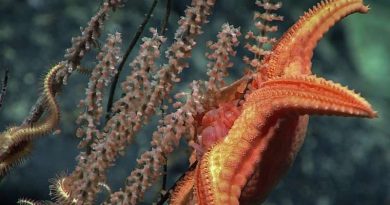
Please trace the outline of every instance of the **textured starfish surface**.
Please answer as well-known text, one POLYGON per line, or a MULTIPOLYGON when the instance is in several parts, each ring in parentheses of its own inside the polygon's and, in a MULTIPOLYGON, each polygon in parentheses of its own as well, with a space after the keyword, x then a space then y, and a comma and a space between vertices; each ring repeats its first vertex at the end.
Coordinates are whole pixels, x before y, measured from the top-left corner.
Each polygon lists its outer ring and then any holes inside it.
POLYGON ((186 204, 179 198, 188 200, 189 187, 195 186, 195 196, 198 204, 245 204, 264 201, 267 195, 291 165, 304 140, 309 118, 308 114, 364 117, 373 118, 376 114, 368 103, 357 94, 340 85, 311 74, 311 60, 314 48, 325 32, 343 17, 355 12, 366 13, 368 9, 361 0, 325 0, 315 6, 303 15, 280 39, 273 49, 271 54, 262 61, 262 66, 255 75, 254 85, 256 88, 245 100, 240 114, 225 138, 210 149, 203 155, 195 171, 188 176, 173 193, 173 204, 186 204))
POLYGON ((253 92, 246 100, 243 106, 243 110, 226 137, 222 142, 217 144, 202 158, 195 175, 198 203, 203 204, 238 204, 241 196, 241 202, 258 200, 262 200, 285 172, 292 162, 303 141, 306 130, 309 114, 372 117, 376 116, 370 105, 361 97, 346 88, 325 79, 312 76, 296 76, 277 77, 260 84, 260 88, 253 92))

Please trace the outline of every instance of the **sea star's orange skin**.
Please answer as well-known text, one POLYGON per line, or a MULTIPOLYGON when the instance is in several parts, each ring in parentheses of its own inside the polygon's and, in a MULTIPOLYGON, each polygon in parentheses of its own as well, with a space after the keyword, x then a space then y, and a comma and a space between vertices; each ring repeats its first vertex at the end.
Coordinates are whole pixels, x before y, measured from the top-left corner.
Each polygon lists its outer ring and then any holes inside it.
POLYGON ((184 176, 176 185, 175 191, 174 192, 169 202, 170 205, 182 205, 191 204, 191 203, 193 199, 193 189, 195 181, 194 182, 195 178, 194 176, 195 174, 195 170, 191 170, 186 172, 184 176))
MULTIPOLYGON (((327 0, 320 3, 308 12, 286 32, 274 47, 272 53, 262 61, 262 67, 258 69, 253 85, 256 89, 246 98, 241 110, 241 113, 225 138, 205 153, 198 164, 194 176, 194 180, 187 180, 187 189, 195 180, 195 188, 197 204, 209 204, 224 205, 263 201, 267 195, 291 165, 304 140, 309 114, 367 117, 371 118, 376 116, 370 105, 358 95, 339 85, 315 76, 311 75, 311 61, 313 50, 321 36, 340 19, 354 12, 366 13, 369 7, 364 6, 362 0, 327 0)), ((177 198, 182 192, 178 189, 173 192, 173 198, 177 198)))
POLYGON ((246 193, 241 200, 253 199, 255 195, 261 201, 290 166, 303 141, 303 137, 305 133, 308 120, 307 114, 334 115, 368 117, 375 117, 376 114, 365 100, 351 91, 332 82, 313 76, 298 76, 277 77, 260 84, 260 88, 249 95, 243 106, 242 112, 223 141, 217 144, 208 152, 202 158, 195 175, 198 204, 239 204, 241 192, 246 193), (247 184, 250 179, 255 183, 247 184))
POLYGON ((225 137, 232 126, 234 122, 240 114, 240 108, 236 105, 237 103, 236 101, 232 101, 234 102, 221 104, 218 108, 207 112, 202 118, 202 127, 203 128, 199 129, 201 138, 198 141, 203 149, 206 151, 213 145, 217 142, 225 137))
POLYGON ((313 50, 318 42, 322 37, 324 33, 338 21, 344 17, 355 12, 366 13, 368 12, 369 8, 363 4, 363 0, 326 0, 319 3, 307 12, 291 27, 284 34, 279 41, 274 47, 271 54, 261 63, 261 67, 258 69, 260 73, 257 78, 260 82, 277 76, 288 75, 300 75, 311 74, 311 59, 313 54, 313 50))

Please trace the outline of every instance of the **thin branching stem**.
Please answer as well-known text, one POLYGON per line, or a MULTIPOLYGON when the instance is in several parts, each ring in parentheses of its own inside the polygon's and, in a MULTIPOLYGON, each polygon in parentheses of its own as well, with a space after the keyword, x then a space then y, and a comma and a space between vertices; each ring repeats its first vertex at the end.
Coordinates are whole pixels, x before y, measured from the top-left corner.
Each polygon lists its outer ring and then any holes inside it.
POLYGON ((154 0, 153 3, 145 17, 143 21, 138 28, 137 32, 136 33, 132 39, 120 63, 119 64, 117 71, 118 71, 116 75, 114 77, 113 81, 111 85, 108 101, 106 111, 106 123, 110 117, 111 110, 113 103, 115 93, 119 78, 119 77, 124 66, 131 52, 135 46, 137 42, 141 36, 145 28, 151 17, 158 2, 158 0, 154 0))
POLYGON ((156 204, 158 205, 162 205, 171 197, 171 193, 176 187, 179 181, 180 181, 184 178, 187 173, 187 172, 195 170, 196 166, 198 163, 198 161, 193 162, 186 172, 183 173, 176 181, 167 191, 160 199, 156 204))
POLYGON ((165 13, 164 18, 161 25, 161 29, 160 31, 161 35, 165 35, 165 32, 166 34, 168 24, 171 11, 172 5, 172 0, 167 0, 166 3, 165 13))
POLYGON ((196 161, 192 164, 191 165, 186 172, 181 175, 178 180, 177 179, 173 186, 169 188, 166 192, 160 199, 156 204, 157 205, 162 205, 170 198, 171 194, 171 193, 176 187, 179 181, 181 181, 185 176, 187 172, 195 170, 196 167, 198 162, 196 161))
POLYGON ((8 68, 6 68, 3 80, 1 85, 0 98, 0 108, 2 107, 3 101, 4 101, 7 89, 8 80, 8 76, 9 72, 8 68))
MULTIPOLYGON (((166 33, 170 15, 171 11, 172 4, 172 0, 167 0, 166 2, 165 13, 164 18, 161 24, 161 28, 160 32, 163 37, 166 33)), ((162 198, 165 193, 162 192, 166 190, 167 177, 168 173, 167 174, 168 166, 167 168, 168 161, 168 157, 166 156, 164 156, 165 160, 165 163, 163 167, 163 175, 161 191, 161 195, 162 198)), ((162 118, 164 118, 165 113, 163 109, 161 109, 163 114, 162 118)), ((160 107, 162 107, 164 103, 164 100, 162 100, 160 107)))

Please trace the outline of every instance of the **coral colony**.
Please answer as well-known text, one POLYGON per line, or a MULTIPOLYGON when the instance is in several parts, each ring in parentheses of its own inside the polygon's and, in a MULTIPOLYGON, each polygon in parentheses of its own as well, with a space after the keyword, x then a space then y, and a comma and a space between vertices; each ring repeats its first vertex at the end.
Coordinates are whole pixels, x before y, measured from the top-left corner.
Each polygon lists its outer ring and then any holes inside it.
MULTIPOLYGON (((230 59, 236 56, 235 50, 239 45, 240 29, 224 23, 217 37, 218 41, 209 43, 207 80, 192 81, 190 93, 177 93, 175 99, 164 100, 170 95, 175 84, 181 80, 180 73, 189 67, 188 60, 205 23, 213 8, 216 0, 192 0, 191 6, 185 10, 185 15, 179 21, 174 40, 165 53, 167 62, 160 66, 156 62, 161 56, 161 45, 167 41, 163 34, 165 30, 150 29, 150 37, 144 38, 137 55, 130 64, 132 71, 121 84, 122 96, 108 105, 108 113, 104 113, 103 100, 109 96, 104 90, 113 83, 114 88, 128 53, 123 56, 119 48, 122 36, 118 33, 108 35, 104 45, 96 57, 96 64, 91 73, 85 97, 80 103, 81 112, 77 120, 78 126, 76 134, 80 139, 80 151, 75 168, 53 180, 51 187, 52 202, 20 199, 19 204, 95 204, 100 191, 108 193, 103 204, 136 204, 143 200, 144 193, 163 175, 167 157, 178 145, 183 136, 192 154, 189 159, 191 165, 170 190, 163 190, 156 204, 162 204, 167 201, 171 204, 246 204, 261 203, 290 167, 305 138, 309 115, 330 115, 373 118, 377 116, 369 103, 357 94, 341 85, 312 74, 311 63, 314 48, 325 32, 338 21, 352 13, 367 13, 369 8, 360 0, 324 0, 305 13, 300 19, 277 40, 266 36, 278 29, 273 23, 284 19, 274 13, 281 7, 281 3, 272 3, 267 0, 255 1, 261 11, 255 12, 254 19, 257 31, 245 33, 246 48, 252 55, 243 59, 248 71, 242 78, 228 85, 224 80, 233 65, 230 59), (135 138, 139 130, 161 109, 166 113, 160 116, 159 124, 152 137, 150 150, 146 151, 137 159, 137 165, 127 178, 122 189, 112 192, 107 182, 107 171, 135 138)), ((5 178, 8 172, 30 153, 34 140, 53 131, 61 123, 60 112, 55 97, 59 89, 64 86, 72 73, 83 68, 81 64, 86 53, 95 47, 94 41, 100 37, 104 23, 113 10, 119 9, 126 3, 119 0, 106 0, 78 37, 73 38, 71 48, 67 49, 64 59, 50 69, 43 81, 44 88, 41 96, 23 124, 9 128, 0 134, 0 175, 5 178)), ((2 87, 1 98, 5 97, 6 81, 2 87)), ((166 21, 169 16, 169 6, 167 8, 166 21)))

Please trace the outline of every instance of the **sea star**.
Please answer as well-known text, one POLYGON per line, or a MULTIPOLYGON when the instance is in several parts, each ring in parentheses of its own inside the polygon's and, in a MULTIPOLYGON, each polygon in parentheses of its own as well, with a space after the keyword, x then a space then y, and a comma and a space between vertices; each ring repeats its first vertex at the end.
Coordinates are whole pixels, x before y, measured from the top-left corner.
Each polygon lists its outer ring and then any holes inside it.
POLYGON ((344 87, 311 74, 311 60, 314 47, 325 32, 343 17, 355 12, 366 13, 368 9, 361 0, 327 0, 319 3, 311 9, 285 33, 274 47, 271 54, 262 61, 262 66, 255 75, 254 85, 257 89, 246 98, 240 114, 229 131, 226 137, 206 152, 198 163, 196 170, 189 174, 173 193, 172 204, 182 204, 188 201, 189 187, 194 184, 197 204, 243 204, 264 201, 267 195, 291 165, 304 140, 309 117, 310 114, 366 117, 371 118, 376 117, 376 113, 366 101, 358 95, 344 87), (181 192, 181 186, 187 191, 181 192))

